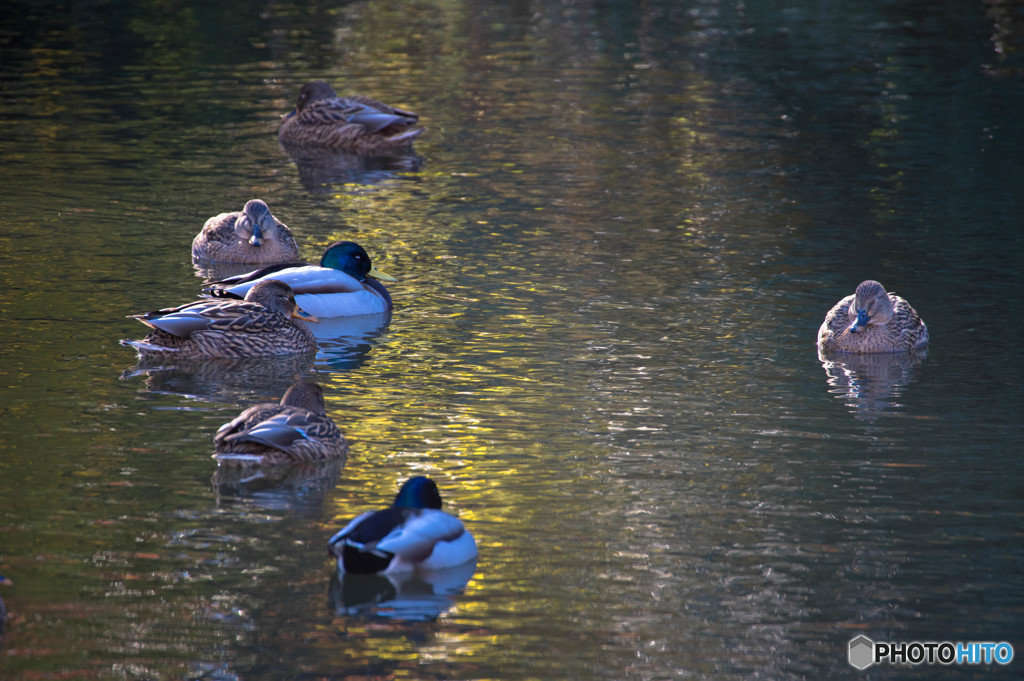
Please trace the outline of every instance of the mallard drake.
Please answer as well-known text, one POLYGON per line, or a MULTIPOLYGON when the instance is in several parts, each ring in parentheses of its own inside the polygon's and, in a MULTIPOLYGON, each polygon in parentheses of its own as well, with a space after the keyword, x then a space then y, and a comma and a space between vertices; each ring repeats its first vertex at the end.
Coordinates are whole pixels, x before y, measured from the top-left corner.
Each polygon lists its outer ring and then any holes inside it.
POLYGON ((247 202, 241 211, 222 213, 208 219, 200 232, 193 240, 192 255, 195 260, 218 262, 257 264, 293 261, 299 257, 298 247, 289 228, 274 216, 265 202, 257 198, 247 202))
POLYGON ((338 459, 347 455, 348 447, 345 438, 327 414, 321 385, 302 380, 292 385, 278 403, 259 404, 248 408, 233 420, 221 426, 214 436, 215 458, 219 461, 246 464, 266 464, 311 463, 338 459))
POLYGON ((828 313, 819 329, 817 343, 821 352, 862 353, 890 353, 907 351, 924 347, 930 342, 926 325, 911 305, 900 296, 887 292, 878 281, 866 280, 859 284, 854 293, 840 300, 828 313))
POLYGON ((279 141, 286 146, 330 149, 336 151, 347 151, 364 155, 386 155, 410 151, 413 140, 425 130, 417 127, 419 114, 390 106, 368 97, 355 95, 340 98, 327 82, 319 80, 307 83, 300 89, 295 109, 283 117, 279 132, 279 141))
POLYGON ((142 341, 122 340, 122 344, 136 348, 142 358, 154 356, 185 359, 218 357, 225 358, 260 357, 309 352, 316 349, 316 341, 311 331, 299 320, 314 322, 319 320, 299 308, 291 288, 285 283, 271 279, 253 286, 243 300, 205 299, 180 306, 130 316, 155 329, 142 341))
POLYGON ((396 573, 414 570, 439 570, 461 565, 477 557, 477 547, 475 541, 459 519, 440 510, 442 503, 436 483, 429 478, 418 476, 405 481, 390 508, 362 513, 329 539, 328 552, 337 558, 340 570, 350 573, 396 573))
POLYGON ((216 297, 242 297, 257 282, 271 278, 286 282, 291 286, 301 308, 318 317, 331 317, 375 314, 391 310, 392 302, 387 290, 377 279, 396 282, 394 278, 374 268, 366 251, 353 241, 337 242, 326 249, 318 266, 305 263, 288 263, 275 265, 212 283, 204 292, 216 297))

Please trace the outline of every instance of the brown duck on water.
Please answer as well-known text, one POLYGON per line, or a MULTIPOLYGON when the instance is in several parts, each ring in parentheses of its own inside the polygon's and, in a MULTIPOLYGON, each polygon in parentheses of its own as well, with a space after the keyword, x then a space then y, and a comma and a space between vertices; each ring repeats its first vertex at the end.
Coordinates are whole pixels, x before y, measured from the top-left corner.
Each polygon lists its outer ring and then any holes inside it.
POLYGON ((222 213, 208 219, 192 243, 192 257, 198 261, 223 262, 251 264, 271 264, 298 260, 299 251, 290 229, 273 215, 265 202, 259 199, 252 199, 246 203, 242 211, 222 213))
POLYGON ((922 348, 929 343, 929 334, 926 325, 912 306, 900 296, 887 292, 878 281, 867 280, 859 284, 854 294, 844 297, 829 311, 818 332, 817 346, 822 352, 853 353, 896 353, 922 348))
POLYGON ((318 148, 370 156, 406 153, 411 149, 412 141, 425 130, 417 126, 419 115, 413 112, 393 107, 368 97, 355 95, 340 98, 326 81, 311 81, 300 89, 295 109, 283 117, 279 132, 279 141, 287 147, 318 148))
POLYGON ((317 322, 317 318, 301 310, 296 303, 293 291, 286 283, 273 279, 263 281, 250 289, 244 299, 205 299, 179 306, 131 316, 154 330, 144 340, 121 340, 122 344, 136 348, 141 358, 154 357, 190 359, 218 357, 224 358, 263 357, 313 351, 316 347, 315 337, 301 320, 317 322))
POLYGON ((222 425, 214 436, 215 458, 222 462, 246 465, 302 463, 311 463, 335 460, 347 456, 348 446, 343 435, 327 414, 321 386, 313 382, 301 381, 291 386, 279 403, 268 403, 251 406, 231 421, 222 425))

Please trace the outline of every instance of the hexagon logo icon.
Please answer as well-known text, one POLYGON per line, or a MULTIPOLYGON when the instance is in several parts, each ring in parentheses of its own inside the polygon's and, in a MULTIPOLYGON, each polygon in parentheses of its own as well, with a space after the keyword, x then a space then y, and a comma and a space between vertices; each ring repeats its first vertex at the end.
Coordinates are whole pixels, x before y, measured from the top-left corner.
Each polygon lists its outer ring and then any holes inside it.
POLYGON ((862 634, 849 641, 848 652, 848 658, 849 664, 859 670, 862 670, 872 665, 874 661, 874 642, 862 634))

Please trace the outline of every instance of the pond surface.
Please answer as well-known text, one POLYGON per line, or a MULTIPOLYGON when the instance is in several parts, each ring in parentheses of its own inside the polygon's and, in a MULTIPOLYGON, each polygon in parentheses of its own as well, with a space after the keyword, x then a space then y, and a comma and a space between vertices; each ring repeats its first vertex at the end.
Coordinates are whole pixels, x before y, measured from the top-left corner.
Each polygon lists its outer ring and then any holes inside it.
POLYGON ((1 12, 0 314, 6 339, 0 352, 0 571, 9 614, 0 654, 3 679, 632 679, 1019 678, 1021 664, 855 670, 846 661, 848 641, 1006 641, 1024 648, 1024 413, 1021 272, 1024 261, 1024 16, 998 0, 936 3, 851 2, 422 2, 383 3, 9 2, 1 12), (292 229, 309 260, 336 239, 358 240, 395 283, 392 319, 362 318, 324 328, 315 360, 147 369, 118 340, 145 335, 129 314, 192 300, 202 285, 188 248, 205 219, 258 196, 292 229), (325 540, 355 513, 387 504, 402 480, 429 474, 481 546, 475 571, 435 583, 340 585, 325 554, 325 540), (346 464, 240 479, 211 460, 213 432, 249 404, 277 400, 297 375, 323 384, 329 412, 352 444, 346 464), (428 129, 412 158, 390 161, 290 159, 275 136, 302 83, 315 78, 419 112, 428 129), (813 339, 826 311, 868 277, 907 297, 927 322, 933 340, 925 356, 834 364, 818 358, 813 339))

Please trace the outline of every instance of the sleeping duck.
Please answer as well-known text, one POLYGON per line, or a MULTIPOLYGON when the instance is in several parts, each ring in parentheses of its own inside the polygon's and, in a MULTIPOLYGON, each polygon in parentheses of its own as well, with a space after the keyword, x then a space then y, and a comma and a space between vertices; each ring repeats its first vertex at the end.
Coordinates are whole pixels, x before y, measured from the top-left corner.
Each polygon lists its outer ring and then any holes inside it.
POLYGON ((867 280, 859 284, 854 293, 842 299, 829 311, 819 329, 817 343, 818 347, 822 352, 853 353, 897 353, 922 348, 929 343, 929 334, 926 325, 911 305, 900 296, 887 292, 878 281, 867 280))
POLYGON ((390 106, 368 97, 355 95, 340 98, 327 82, 319 80, 307 83, 300 89, 295 109, 283 117, 279 132, 279 141, 286 147, 320 148, 371 156, 381 156, 407 152, 411 149, 412 141, 425 130, 418 127, 418 114, 390 106))
POLYGON ((216 297, 238 298, 244 296, 256 282, 272 278, 287 283, 292 289, 301 308, 317 317, 338 317, 380 313, 392 310, 392 301, 387 289, 377 280, 396 281, 394 278, 374 268, 367 253, 360 245, 350 241, 336 242, 326 249, 318 266, 305 263, 287 263, 269 266, 258 270, 212 283, 204 292, 216 297))
POLYGON ((154 330, 143 340, 122 340, 121 344, 136 348, 141 358, 153 357, 187 359, 218 357, 223 358, 263 357, 308 352, 316 349, 316 339, 303 321, 318 322, 317 318, 301 310, 290 287, 281 281, 270 279, 253 286, 242 300, 203 299, 174 308, 168 308, 131 316, 154 330))
POLYGON ((192 258, 199 261, 258 264, 294 261, 299 257, 298 248, 289 228, 273 216, 267 204, 258 198, 247 202, 241 211, 222 213, 208 219, 200 232, 194 239, 192 246, 192 258))
POLYGON ((259 404, 248 408, 233 420, 221 426, 214 436, 215 458, 220 462, 250 465, 270 465, 296 463, 313 463, 338 459, 347 456, 348 448, 345 438, 326 412, 322 386, 316 383, 301 380, 292 385, 278 403, 259 404))
POLYGON ((388 574, 419 570, 440 570, 460 565, 477 558, 477 548, 475 540, 459 519, 440 510, 442 504, 437 485, 429 478, 418 476, 405 481, 390 508, 362 513, 329 539, 328 552, 338 559, 339 569, 347 573, 377 573, 388 574))

